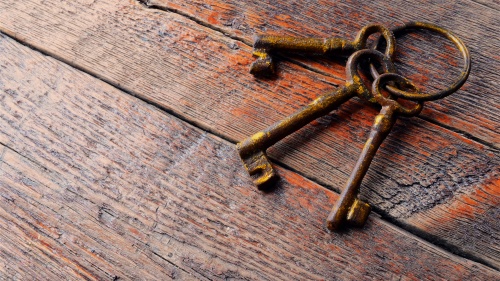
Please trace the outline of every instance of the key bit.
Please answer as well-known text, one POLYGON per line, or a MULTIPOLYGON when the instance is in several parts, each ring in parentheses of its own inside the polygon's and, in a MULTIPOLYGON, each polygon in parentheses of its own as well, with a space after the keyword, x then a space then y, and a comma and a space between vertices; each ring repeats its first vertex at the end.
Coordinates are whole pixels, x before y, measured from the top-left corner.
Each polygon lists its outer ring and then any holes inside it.
POLYGON ((345 222, 357 226, 363 226, 367 218, 371 208, 367 203, 360 201, 357 197, 361 183, 378 149, 391 130, 397 119, 398 115, 411 116, 418 115, 422 109, 423 103, 419 102, 413 107, 409 109, 401 105, 395 100, 383 96, 380 92, 380 87, 392 82, 399 87, 406 88, 412 88, 417 94, 419 91, 410 81, 399 75, 394 73, 381 74, 374 82, 372 92, 374 97, 382 107, 380 114, 376 116, 375 121, 373 125, 368 139, 349 178, 345 187, 327 219, 327 226, 331 231, 338 229, 345 222))
POLYGON ((354 226, 359 227, 363 226, 367 219, 371 211, 371 207, 369 204, 362 201, 356 198, 353 203, 347 214, 346 220, 349 224, 354 226))
POLYGON ((251 66, 250 73, 257 76, 272 76, 275 72, 275 66, 272 58, 272 54, 277 52, 284 53, 292 53, 335 56, 348 56, 357 51, 366 48, 366 42, 369 36, 374 33, 380 32, 388 44, 385 53, 387 56, 392 57, 395 51, 394 36, 388 29, 381 25, 377 24, 370 24, 362 28, 358 33, 354 41, 341 38, 299 38, 287 36, 281 36, 259 35, 255 37, 253 54, 257 59, 251 66))
MULTIPOLYGON (((372 99, 371 93, 362 80, 358 71, 358 66, 362 59, 370 59, 379 63, 384 72, 390 72, 394 71, 394 67, 389 57, 378 51, 365 49, 354 53, 349 59, 347 63, 346 72, 348 78, 345 85, 336 91, 331 92, 319 97, 300 110, 264 130, 259 132, 237 144, 237 148, 240 156, 245 166, 253 178, 256 185, 261 189, 270 180, 275 178, 275 174, 266 154, 266 150, 280 140, 296 131, 317 118, 327 114, 337 107, 351 98, 357 96, 368 100, 372 99)), ((353 218, 359 216, 353 213, 353 218)))
POLYGON ((245 157, 244 164, 245 167, 252 178, 255 185, 260 189, 265 189, 268 185, 272 183, 276 180, 277 176, 265 152, 261 151, 258 151, 254 153, 245 157))

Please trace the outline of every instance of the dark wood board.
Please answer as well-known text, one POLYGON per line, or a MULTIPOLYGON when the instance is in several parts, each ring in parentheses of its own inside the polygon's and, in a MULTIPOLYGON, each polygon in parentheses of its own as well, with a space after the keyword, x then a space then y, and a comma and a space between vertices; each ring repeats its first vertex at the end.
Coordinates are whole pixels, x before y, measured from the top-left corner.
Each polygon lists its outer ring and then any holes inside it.
MULTIPOLYGON (((280 77, 275 80, 256 80, 247 73, 252 60, 249 46, 179 14, 146 8, 139 3, 114 1, 77 2, 25 1, 21 2, 2 2, 0 17, 1 30, 17 39, 168 111, 197 126, 233 142, 241 139, 288 115, 325 91, 333 90, 342 80, 332 76, 324 76, 292 63, 284 62, 280 67, 280 77)), ((426 239, 464 256, 499 269, 498 226, 494 218, 498 216, 498 195, 499 153, 497 149, 422 119, 414 118, 400 121, 379 152, 364 182, 362 194, 386 219, 426 239)), ((336 191, 341 190, 355 162, 377 110, 353 100, 330 115, 308 126, 269 151, 274 159, 299 173, 336 191)))
POLYGON ((232 144, 191 125, 68 65, 21 45, 8 37, 0 36, 0 90, 1 94, 0 111, 0 277, 27 279, 146 280, 170 279, 187 280, 413 280, 496 280, 500 274, 491 268, 450 254, 372 215, 365 228, 341 233, 327 233, 323 226, 324 217, 339 195, 285 169, 277 168, 282 178, 274 192, 266 193, 258 192, 247 178, 232 144))

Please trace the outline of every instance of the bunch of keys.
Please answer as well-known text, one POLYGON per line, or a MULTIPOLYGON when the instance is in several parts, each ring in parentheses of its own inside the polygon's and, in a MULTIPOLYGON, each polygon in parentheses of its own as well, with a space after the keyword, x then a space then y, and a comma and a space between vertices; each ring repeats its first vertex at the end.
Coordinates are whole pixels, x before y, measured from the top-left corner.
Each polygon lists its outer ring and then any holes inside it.
MULTIPOLYGON (((463 41, 447 30, 432 24, 419 22, 411 22, 392 30, 378 24, 367 25, 360 30, 354 41, 338 38, 319 39, 315 38, 302 38, 271 36, 258 36, 254 44, 254 55, 258 58, 252 65, 250 71, 253 75, 269 75, 276 72, 272 56, 277 53, 302 53, 335 56, 349 56, 346 66, 346 83, 335 91, 322 95, 295 113, 238 143, 237 148, 244 165, 256 186, 260 189, 265 189, 272 185, 277 176, 266 154, 268 148, 312 121, 329 113, 343 103, 356 96, 381 106, 380 113, 376 117, 367 141, 355 166, 340 196, 327 219, 327 227, 331 230, 337 230, 344 224, 363 227, 372 208, 369 204, 358 199, 359 190, 362 181, 376 152, 389 133, 399 116, 413 117, 419 114, 423 107, 423 102, 435 100, 445 97, 457 91, 466 81, 470 72, 470 54, 463 41), (392 61, 396 48, 395 37, 413 29, 423 29, 438 33, 452 41, 462 54, 464 66, 461 73, 454 83, 444 90, 433 93, 423 93, 409 80, 397 73, 392 61), (386 42, 384 54, 374 48, 366 48, 368 36, 379 32, 386 42), (370 73, 374 79, 370 90, 364 83, 358 69, 362 61, 370 61, 370 73), (403 106, 398 100, 412 101, 410 106, 403 106)), ((374 43, 377 48, 379 40, 374 43)))

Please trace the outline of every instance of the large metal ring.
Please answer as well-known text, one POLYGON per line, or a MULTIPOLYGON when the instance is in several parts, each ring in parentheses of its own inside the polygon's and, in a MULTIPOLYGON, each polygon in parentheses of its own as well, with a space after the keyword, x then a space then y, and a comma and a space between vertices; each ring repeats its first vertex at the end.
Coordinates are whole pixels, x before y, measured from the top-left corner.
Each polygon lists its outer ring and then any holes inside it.
MULTIPOLYGON (((392 31, 396 37, 400 34, 409 32, 410 29, 427 30, 435 32, 445 37, 454 43, 462 54, 463 58, 463 68, 461 73, 459 76, 451 86, 443 90, 433 93, 415 93, 404 91, 389 85, 386 86, 387 91, 393 95, 400 98, 416 101, 430 101, 439 99, 447 96, 455 92, 464 84, 468 77, 471 69, 471 60, 469 51, 461 39, 449 31, 433 24, 421 22, 410 22, 399 27, 392 29, 392 31)), ((374 45, 378 46, 380 39, 374 45)))

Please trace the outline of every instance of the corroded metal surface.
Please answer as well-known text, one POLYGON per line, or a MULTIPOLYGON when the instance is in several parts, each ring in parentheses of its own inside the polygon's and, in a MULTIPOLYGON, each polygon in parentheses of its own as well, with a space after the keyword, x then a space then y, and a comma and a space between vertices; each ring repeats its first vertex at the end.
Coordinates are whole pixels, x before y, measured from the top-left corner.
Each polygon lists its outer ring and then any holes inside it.
MULTIPOLYGON (((460 74, 452 84, 445 89, 432 93, 419 93, 409 92, 387 85, 386 89, 395 97, 416 101, 431 101, 443 98, 459 90, 466 81, 469 75, 471 68, 471 60, 469 51, 462 40, 450 31, 430 23, 420 22, 410 22, 391 30, 397 38, 398 37, 414 30, 427 30, 438 34, 448 39, 453 42, 462 55, 463 64, 462 69, 460 74)), ((378 45, 377 41, 376 45, 378 45)))
POLYGON ((253 55, 258 58, 251 66, 250 73, 257 76, 269 76, 275 74, 275 68, 272 56, 275 52, 284 53, 296 53, 335 56, 348 56, 357 51, 366 48, 367 38, 374 33, 380 33, 387 43, 385 54, 392 58, 395 52, 395 40, 392 32, 385 27, 379 24, 370 24, 362 28, 358 33, 354 41, 350 41, 343 38, 300 38, 292 37, 260 35, 255 37, 254 48, 253 55))
POLYGON ((373 83, 373 87, 372 91, 375 98, 382 106, 380 113, 376 117, 367 141, 364 146, 360 156, 343 190, 339 199, 335 204, 330 214, 327 219, 327 227, 331 230, 335 230, 339 228, 344 221, 350 222, 354 218, 358 218, 355 225, 362 226, 366 220, 370 210, 369 204, 364 203, 360 203, 357 197, 362 180, 368 170, 369 166, 375 155, 379 147, 390 132, 397 119, 398 115, 409 116, 407 117, 418 115, 422 109, 424 103, 418 102, 411 108, 404 107, 395 100, 383 96, 380 92, 382 86, 386 86, 388 82, 393 82, 397 83, 399 87, 413 88, 415 93, 420 92, 410 81, 399 75, 394 73, 387 73, 379 76, 373 83))
POLYGON ((363 60, 370 59, 379 63, 382 67, 384 72, 394 72, 394 67, 390 58, 382 53, 375 50, 366 49, 355 52, 348 60, 346 70, 347 80, 344 86, 335 91, 331 92, 319 97, 303 108, 288 117, 253 135, 237 144, 237 148, 245 166, 257 186, 262 189, 268 186, 276 176, 274 171, 265 153, 266 149, 290 134, 296 131, 317 118, 327 114, 335 108, 346 101, 355 96, 365 99, 372 99, 371 91, 365 85, 358 71, 358 65, 363 60))
MULTIPOLYGON (((363 226, 371 210, 370 204, 361 201, 357 198, 362 181, 378 149, 391 130, 398 116, 416 116, 422 111, 423 102, 442 98, 455 92, 464 84, 470 72, 470 54, 463 42, 449 31, 429 23, 411 22, 390 31, 380 24, 366 25, 352 42, 339 38, 322 39, 269 36, 257 36, 254 46, 254 55, 258 59, 251 65, 251 73, 255 75, 268 75, 275 72, 271 54, 275 52, 288 52, 329 55, 350 55, 346 67, 346 84, 336 91, 325 94, 290 116, 259 132, 237 144, 240 157, 257 187, 263 189, 269 186, 277 176, 266 154, 266 149, 290 134, 296 131, 315 119, 327 114, 341 104, 355 96, 377 103, 382 106, 380 113, 375 119, 368 139, 339 199, 336 203, 327 219, 327 228, 335 231, 345 223, 356 226, 363 226), (424 29, 436 32, 452 41, 462 54, 464 63, 462 72, 451 86, 435 93, 422 93, 411 81, 396 73, 392 60, 395 50, 395 37, 392 32, 398 36, 413 29, 424 29), (367 37, 378 31, 387 42, 385 54, 373 49, 365 49, 367 37), (358 69, 362 60, 369 60, 373 79, 371 92, 359 74, 358 69), (413 105, 409 108, 402 105, 397 99, 413 101, 413 105), (380 74, 374 65, 379 65, 383 74, 380 74), (387 97, 381 94, 386 90, 387 97)), ((379 40, 374 45, 378 46, 379 40)))

